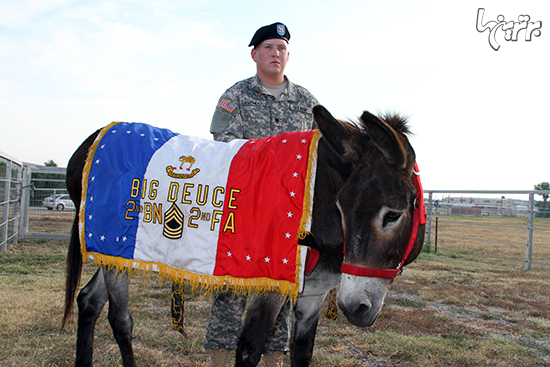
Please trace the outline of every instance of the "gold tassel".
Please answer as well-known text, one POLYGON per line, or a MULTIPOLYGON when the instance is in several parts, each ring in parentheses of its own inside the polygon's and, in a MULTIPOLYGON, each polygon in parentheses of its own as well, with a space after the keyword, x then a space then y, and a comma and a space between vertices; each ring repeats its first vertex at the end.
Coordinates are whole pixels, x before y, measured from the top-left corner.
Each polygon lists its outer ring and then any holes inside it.
POLYGON ((174 327, 176 331, 180 332, 183 336, 188 337, 185 331, 184 326, 184 284, 180 283, 172 283, 171 306, 171 313, 174 327))
POLYGON ((330 291, 328 296, 325 301, 328 305, 327 309, 326 318, 330 319, 331 320, 336 320, 338 315, 338 312, 337 299, 336 299, 338 291, 338 288, 335 288, 330 291))

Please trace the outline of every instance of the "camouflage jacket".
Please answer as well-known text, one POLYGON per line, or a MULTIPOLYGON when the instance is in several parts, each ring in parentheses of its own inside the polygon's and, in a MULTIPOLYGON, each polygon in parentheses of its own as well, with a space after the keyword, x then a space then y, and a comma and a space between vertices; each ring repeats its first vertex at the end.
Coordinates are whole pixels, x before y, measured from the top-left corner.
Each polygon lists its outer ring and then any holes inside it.
POLYGON ((292 131, 305 131, 315 129, 316 125, 313 120, 312 109, 318 103, 316 98, 306 89, 289 81, 285 75, 288 84, 278 100, 262 84, 257 75, 237 83, 225 91, 219 100, 213 117, 210 130, 215 140, 226 142, 235 139, 242 139, 261 138, 292 131))

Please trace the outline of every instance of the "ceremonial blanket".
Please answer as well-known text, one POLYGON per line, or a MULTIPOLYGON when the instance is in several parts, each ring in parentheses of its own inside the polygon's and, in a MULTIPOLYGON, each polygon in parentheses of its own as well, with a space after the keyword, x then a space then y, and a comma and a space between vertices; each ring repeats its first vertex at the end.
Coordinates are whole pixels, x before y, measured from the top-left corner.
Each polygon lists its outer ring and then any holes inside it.
POLYGON ((243 292, 275 290, 284 295, 297 296, 301 284, 302 270, 306 253, 297 242, 310 228, 319 131, 287 133, 263 139, 237 140, 225 143, 182 135, 144 124, 115 122, 102 129, 90 149, 83 174, 79 229, 83 258, 93 257, 96 263, 128 271, 135 269, 154 271, 169 279, 212 289, 227 287, 243 292))

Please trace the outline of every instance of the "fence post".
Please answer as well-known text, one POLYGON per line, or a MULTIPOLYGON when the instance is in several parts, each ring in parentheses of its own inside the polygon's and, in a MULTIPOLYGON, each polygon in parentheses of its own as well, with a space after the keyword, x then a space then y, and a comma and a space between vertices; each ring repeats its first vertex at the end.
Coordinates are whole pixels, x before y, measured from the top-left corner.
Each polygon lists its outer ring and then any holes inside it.
POLYGON ((21 219, 19 223, 19 237, 21 241, 24 238, 28 231, 29 219, 29 206, 31 195, 31 189, 32 191, 31 182, 31 168, 24 164, 22 171, 22 178, 21 201, 21 219))
POLYGON ((21 209, 21 204, 20 202, 21 198, 20 193, 21 195, 22 179, 22 169, 21 169, 18 176, 17 181, 15 184, 15 188, 17 195, 17 199, 14 203, 14 211, 15 215, 13 219, 13 228, 14 234, 12 240, 12 244, 14 245, 18 243, 19 235, 19 225, 21 209))
POLYGON ((10 225, 9 216, 10 211, 11 189, 11 178, 13 166, 13 163, 10 159, 6 165, 6 170, 4 186, 4 197, 0 199, 2 203, 2 216, 0 219, 0 224, 1 228, 0 233, 0 252, 5 253, 7 248, 7 241, 9 233, 9 223, 10 225))
POLYGON ((527 271, 531 270, 532 258, 533 237, 534 221, 534 195, 535 195, 532 191, 529 195, 529 203, 528 226, 527 238, 526 251, 526 261, 525 270, 527 271))
POLYGON ((431 226, 432 216, 433 194, 430 190, 429 194, 428 199, 428 205, 426 206, 427 218, 426 231, 425 242, 425 246, 429 254, 431 247, 431 226))
POLYGON ((436 214, 435 219, 435 242, 434 251, 437 255, 437 235, 439 231, 439 215, 436 214))

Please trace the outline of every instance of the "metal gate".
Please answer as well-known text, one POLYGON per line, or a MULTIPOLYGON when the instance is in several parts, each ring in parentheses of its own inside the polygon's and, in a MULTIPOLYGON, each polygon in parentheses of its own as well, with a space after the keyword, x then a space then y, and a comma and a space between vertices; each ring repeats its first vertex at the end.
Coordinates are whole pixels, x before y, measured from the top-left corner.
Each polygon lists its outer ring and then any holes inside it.
POLYGON ((19 233, 18 232, 20 216, 20 203, 19 198, 21 186, 21 181, 23 166, 22 162, 15 159, 6 154, 0 152, 0 252, 5 252, 7 247, 8 242, 17 243, 19 233))
POLYGON ((21 198, 21 232, 20 237, 24 238, 45 239, 69 239, 72 225, 76 213, 74 205, 70 199, 65 183, 66 173, 66 168, 58 167, 49 167, 26 164, 23 171, 23 188, 21 198))

